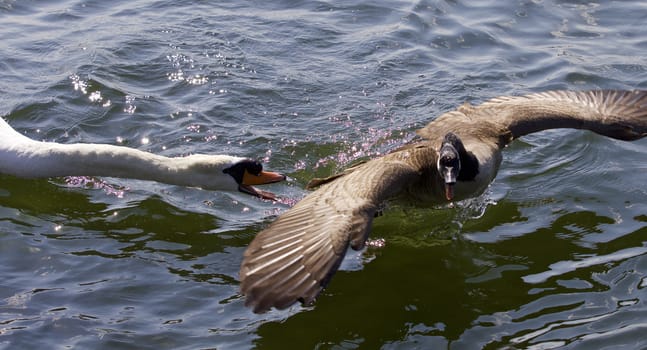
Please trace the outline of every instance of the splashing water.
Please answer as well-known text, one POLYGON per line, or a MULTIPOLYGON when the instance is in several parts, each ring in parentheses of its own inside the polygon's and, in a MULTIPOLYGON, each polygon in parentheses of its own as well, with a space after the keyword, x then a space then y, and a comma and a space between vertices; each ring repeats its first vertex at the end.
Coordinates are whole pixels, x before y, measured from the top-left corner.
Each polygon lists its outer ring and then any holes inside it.
POLYGON ((118 198, 124 198, 124 193, 130 189, 126 187, 121 188, 111 184, 99 179, 86 176, 66 176, 65 181, 66 185, 70 187, 83 188, 88 188, 92 189, 101 190, 108 195, 114 196, 118 198))
MULTIPOLYGON (((386 115, 379 113, 375 116, 380 119, 388 119, 389 125, 383 128, 372 127, 368 127, 362 122, 354 122, 348 117, 338 116, 334 116, 327 118, 334 124, 341 124, 346 127, 352 129, 351 133, 346 132, 329 136, 331 143, 342 144, 344 149, 336 153, 318 159, 314 164, 313 169, 317 169, 333 163, 340 167, 344 167, 357 161, 363 158, 373 158, 381 156, 406 143, 415 137, 415 133, 401 130, 402 125, 396 126, 397 121, 392 119, 386 115)), ((300 170, 304 168, 303 163, 297 162, 295 165, 295 170, 300 170)))

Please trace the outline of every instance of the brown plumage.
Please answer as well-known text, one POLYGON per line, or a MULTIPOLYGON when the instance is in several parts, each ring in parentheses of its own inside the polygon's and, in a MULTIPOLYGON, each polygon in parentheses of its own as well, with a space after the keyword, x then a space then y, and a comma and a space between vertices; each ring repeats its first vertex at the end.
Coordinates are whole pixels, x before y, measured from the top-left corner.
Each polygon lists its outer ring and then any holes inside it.
POLYGON ((622 140, 635 140, 647 136, 647 91, 590 91, 586 92, 552 91, 516 97, 497 97, 477 106, 466 104, 453 111, 443 114, 418 131, 422 140, 356 166, 339 175, 319 181, 321 187, 307 196, 255 237, 245 252, 240 271, 241 292, 246 295, 246 305, 251 306, 255 312, 264 312, 273 307, 286 308, 298 301, 311 304, 337 271, 349 245, 354 249, 362 249, 366 240, 375 214, 383 200, 400 199, 427 204, 446 203, 448 198, 457 200, 481 194, 495 177, 501 160, 501 149, 513 140, 530 133, 553 128, 587 129, 606 136, 622 140), (460 157, 460 172, 454 169, 457 180, 443 170, 439 160, 440 147, 454 138, 459 139, 465 147, 460 157))

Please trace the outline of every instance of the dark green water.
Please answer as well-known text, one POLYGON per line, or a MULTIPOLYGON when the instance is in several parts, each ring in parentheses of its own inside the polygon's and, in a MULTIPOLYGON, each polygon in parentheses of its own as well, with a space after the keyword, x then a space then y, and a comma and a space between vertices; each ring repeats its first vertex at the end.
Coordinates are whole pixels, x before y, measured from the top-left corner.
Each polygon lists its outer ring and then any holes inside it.
POLYGON ((482 197, 450 208, 422 209, 393 207, 374 223, 372 238, 384 238, 387 246, 350 254, 315 306, 255 315, 243 306, 236 277, 244 249, 257 232, 304 195, 303 185, 314 176, 327 175, 357 160, 387 152, 412 138, 415 129, 465 101, 479 102, 495 96, 558 89, 647 89, 647 6, 641 1, 337 1, 78 1, 0 1, 0 115, 22 133, 38 140, 121 144, 166 155, 224 153, 264 159, 266 167, 287 173, 292 181, 268 187, 285 197, 280 203, 265 202, 236 193, 218 193, 140 181, 109 178, 29 180, 0 175, 0 349, 248 349, 408 349, 592 349, 647 349, 647 140, 626 143, 579 131, 553 130, 525 137, 508 148, 498 179, 482 197))

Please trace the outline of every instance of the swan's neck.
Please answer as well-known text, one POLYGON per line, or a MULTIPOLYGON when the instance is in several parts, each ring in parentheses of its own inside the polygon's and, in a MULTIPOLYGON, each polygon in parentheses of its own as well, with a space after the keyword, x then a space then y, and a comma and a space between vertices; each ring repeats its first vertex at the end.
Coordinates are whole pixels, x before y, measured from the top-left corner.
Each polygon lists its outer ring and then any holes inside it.
POLYGON ((176 185, 201 187, 211 189, 235 189, 237 185, 231 176, 222 173, 222 169, 242 159, 237 157, 196 155, 186 157, 170 158, 126 147, 101 144, 63 144, 34 141, 16 133, 10 142, 3 141, 0 147, 0 172, 26 178, 37 178, 67 176, 95 176, 127 178, 156 181, 176 185))

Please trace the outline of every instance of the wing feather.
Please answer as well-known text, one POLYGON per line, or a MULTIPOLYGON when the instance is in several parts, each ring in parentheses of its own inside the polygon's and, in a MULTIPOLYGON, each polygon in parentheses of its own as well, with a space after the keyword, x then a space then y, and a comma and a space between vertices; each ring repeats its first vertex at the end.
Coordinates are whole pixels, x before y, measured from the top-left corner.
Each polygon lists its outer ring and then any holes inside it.
POLYGON ((444 136, 446 132, 459 130, 465 135, 498 142, 500 146, 504 146, 512 140, 530 133, 556 128, 570 128, 590 130, 602 135, 622 140, 634 140, 647 136, 647 91, 625 91, 602 90, 598 91, 551 91, 518 96, 502 96, 491 99, 478 106, 464 105, 453 111, 445 113, 417 132, 422 136, 431 140, 444 136))
POLYGON ((404 162, 392 161, 381 161, 369 166, 360 166, 354 171, 323 186, 303 199, 255 237, 246 250, 240 272, 241 292, 246 295, 246 305, 251 306, 255 312, 264 312, 272 307, 285 308, 298 301, 308 304, 315 299, 339 267, 349 245, 356 249, 362 248, 366 239, 375 213, 380 203, 396 193, 419 176, 418 172, 404 162))
POLYGON ((566 128, 587 129, 608 137, 624 140, 634 140, 647 135, 647 91, 625 91, 602 90, 598 91, 552 91, 516 97, 498 97, 484 103, 474 109, 474 115, 485 117, 508 128, 514 138, 538 131, 555 128, 566 128))

